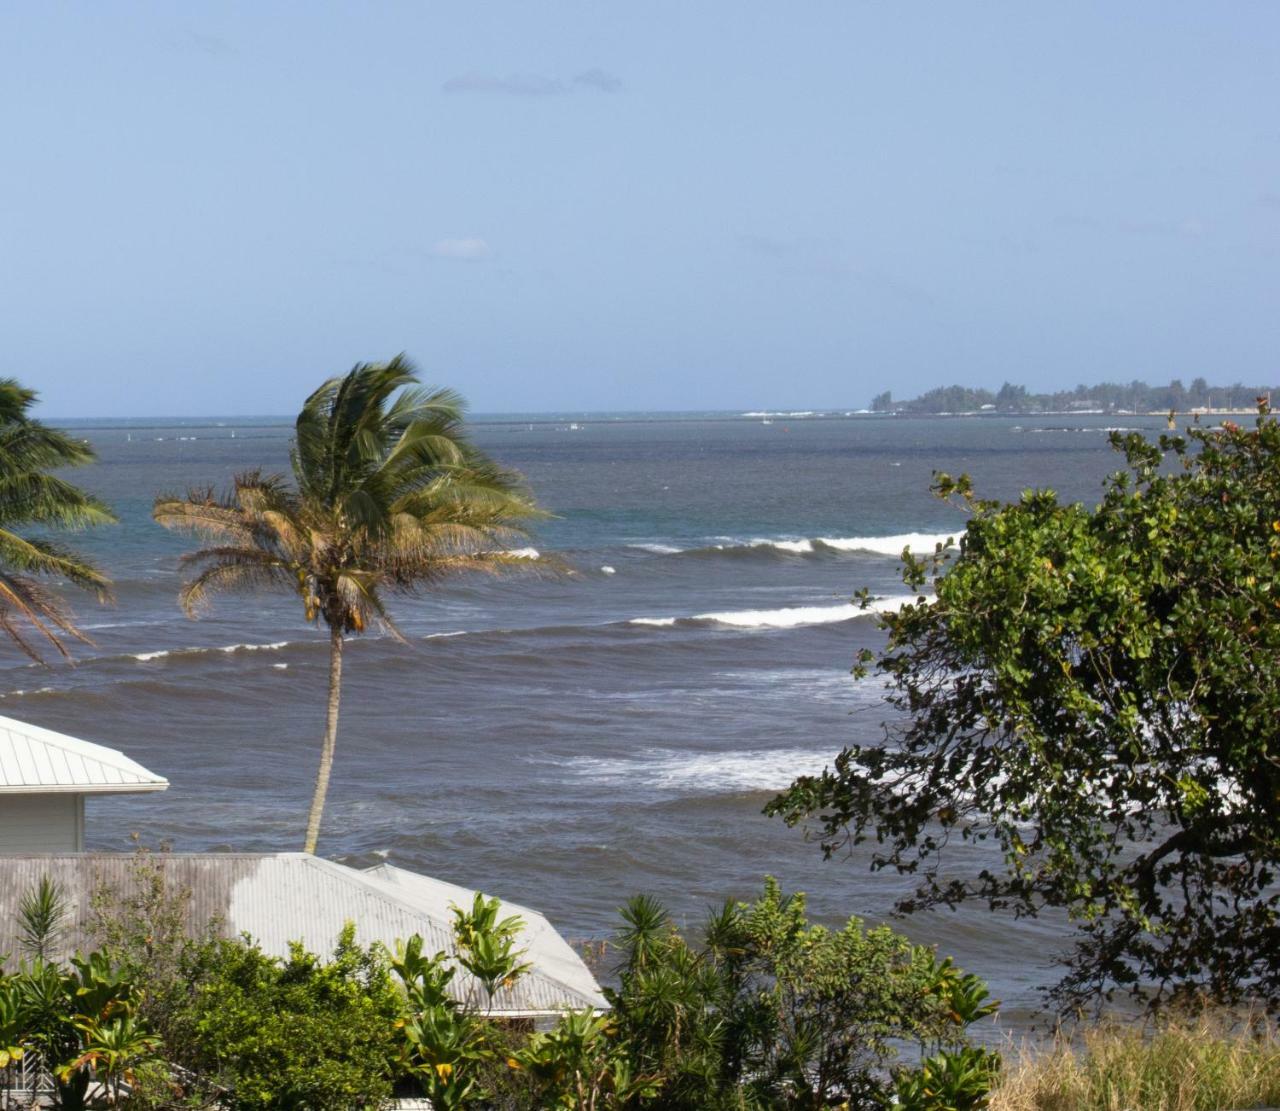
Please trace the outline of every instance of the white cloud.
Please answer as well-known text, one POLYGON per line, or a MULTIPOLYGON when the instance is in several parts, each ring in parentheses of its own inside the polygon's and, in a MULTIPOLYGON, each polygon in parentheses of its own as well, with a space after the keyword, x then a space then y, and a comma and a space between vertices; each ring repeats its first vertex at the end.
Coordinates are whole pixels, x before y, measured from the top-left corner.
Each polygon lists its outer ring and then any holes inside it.
POLYGON ((430 253, 435 257, 463 261, 480 261, 490 258, 493 252, 485 240, 480 238, 459 238, 457 239, 442 239, 433 246, 430 253))

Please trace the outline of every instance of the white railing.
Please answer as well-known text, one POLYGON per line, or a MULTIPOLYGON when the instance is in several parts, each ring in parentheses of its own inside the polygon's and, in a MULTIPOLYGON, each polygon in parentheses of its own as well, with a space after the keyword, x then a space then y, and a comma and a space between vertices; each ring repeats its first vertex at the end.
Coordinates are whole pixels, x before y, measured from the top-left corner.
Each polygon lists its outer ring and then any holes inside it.
POLYGON ((56 1088, 53 1077, 38 1053, 29 1049, 21 1059, 8 1067, 0 1070, 0 1109, 16 1111, 50 1106, 55 1102, 56 1088))

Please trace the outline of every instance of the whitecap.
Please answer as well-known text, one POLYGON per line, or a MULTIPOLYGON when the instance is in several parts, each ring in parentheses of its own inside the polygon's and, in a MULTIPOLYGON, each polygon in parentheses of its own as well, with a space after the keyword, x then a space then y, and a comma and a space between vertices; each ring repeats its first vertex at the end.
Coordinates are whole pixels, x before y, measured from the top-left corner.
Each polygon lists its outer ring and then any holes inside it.
MULTIPOLYGON (((779 629, 842 622, 865 616, 897 611, 906 605, 916 601, 917 595, 899 595, 874 599, 865 609, 853 602, 827 606, 800 606, 763 610, 722 611, 692 615, 684 620, 690 623, 745 629, 779 629)), ((654 618, 640 617, 629 620, 628 624, 653 627, 673 627, 682 619, 676 617, 654 618)))
POLYGON ((645 750, 635 756, 612 758, 581 757, 566 761, 569 773, 583 780, 604 785, 647 786, 656 790, 699 795, 783 789, 799 776, 820 774, 830 763, 832 752, 828 746, 818 750, 776 749, 700 753, 658 748, 645 750))
POLYGON ((512 558, 533 560, 537 560, 541 558, 539 550, 532 547, 525 547, 527 548, 516 549, 505 552, 506 555, 512 558))
POLYGON ((685 550, 679 547, 660 543, 634 543, 627 546, 631 548, 650 552, 656 554, 677 554, 685 550))
POLYGON ((814 550, 812 542, 807 539, 753 539, 742 544, 715 545, 720 550, 736 547, 760 548, 765 547, 796 554, 811 554, 814 550))
POLYGON ((818 545, 838 551, 863 551, 892 556, 898 556, 907 547, 917 554, 932 552, 938 544, 955 543, 959 534, 953 533, 911 533, 882 536, 824 537, 815 540, 818 545))
POLYGON ((606 575, 612 575, 616 573, 616 569, 613 567, 608 565, 600 566, 600 572, 606 575))
POLYGON ((143 662, 166 657, 172 654, 167 650, 160 650, 156 651, 133 654, 133 656, 136 660, 143 662))

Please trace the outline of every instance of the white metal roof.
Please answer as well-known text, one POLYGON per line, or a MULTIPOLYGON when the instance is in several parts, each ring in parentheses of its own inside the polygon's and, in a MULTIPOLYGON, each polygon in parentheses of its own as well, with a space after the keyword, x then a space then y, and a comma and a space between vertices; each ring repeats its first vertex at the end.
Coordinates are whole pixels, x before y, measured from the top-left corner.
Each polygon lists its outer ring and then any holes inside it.
POLYGON ((0 794, 83 793, 127 793, 165 790, 170 783, 116 750, 14 719, 0 716, 0 794))
MULTIPOLYGON (((307 854, 155 853, 147 859, 161 869, 169 892, 187 892, 187 928, 199 935, 213 922, 226 937, 249 935, 266 953, 284 958, 295 940, 316 954, 329 955, 345 923, 354 923, 359 944, 384 943, 388 948, 416 933, 424 938, 424 952, 454 954, 451 905, 470 910, 475 891, 388 866, 362 871, 307 854)), ((46 875, 59 885, 70 903, 72 926, 59 941, 66 954, 93 947, 91 903, 94 891, 104 889, 127 899, 139 882, 137 860, 129 853, 0 856, 0 953, 22 951, 16 925, 18 900, 46 875)), ((589 968, 540 912, 504 902, 500 916, 518 915, 524 923, 517 944, 533 968, 512 985, 499 988, 492 1001, 492 1014, 508 1017, 552 1016, 568 1008, 606 1008, 608 1004, 589 968)), ((459 1000, 483 998, 482 990, 461 967, 447 989, 459 1000)))

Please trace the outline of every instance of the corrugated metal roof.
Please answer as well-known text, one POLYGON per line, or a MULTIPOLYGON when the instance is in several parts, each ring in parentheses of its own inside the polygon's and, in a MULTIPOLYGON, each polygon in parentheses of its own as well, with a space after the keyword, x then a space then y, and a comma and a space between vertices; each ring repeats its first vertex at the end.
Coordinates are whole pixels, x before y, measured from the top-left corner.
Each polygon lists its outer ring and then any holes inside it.
MULTIPOLYGON (((357 940, 365 946, 377 941, 389 947, 417 932, 424 938, 424 951, 454 953, 450 905, 469 909, 476 892, 386 865, 364 872, 306 854, 161 854, 148 858, 162 868, 170 892, 189 891, 188 926, 197 933, 214 921, 225 936, 250 935, 266 952, 283 958, 294 940, 320 955, 330 952, 346 922, 355 923, 357 940)), ((128 894, 138 884, 137 863, 130 853, 0 856, 0 954, 20 952, 16 925, 18 900, 46 875, 61 886, 71 906, 71 922, 61 945, 66 955, 92 947, 90 899, 101 888, 128 894)), ((504 902, 501 916, 516 914, 525 922, 519 942, 533 968, 512 987, 498 990, 491 1013, 507 1017, 552 1015, 567 1008, 608 1006, 590 970, 541 913, 504 902)), ((483 989, 462 969, 449 987, 458 1000, 483 1000, 483 989)))
POLYGON ((165 790, 169 785, 166 779, 156 775, 116 750, 6 717, 0 717, 0 793, 124 793, 165 790))

